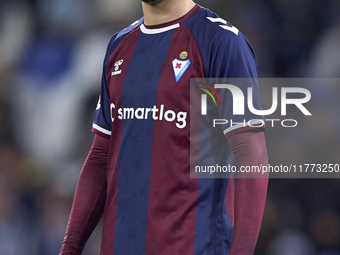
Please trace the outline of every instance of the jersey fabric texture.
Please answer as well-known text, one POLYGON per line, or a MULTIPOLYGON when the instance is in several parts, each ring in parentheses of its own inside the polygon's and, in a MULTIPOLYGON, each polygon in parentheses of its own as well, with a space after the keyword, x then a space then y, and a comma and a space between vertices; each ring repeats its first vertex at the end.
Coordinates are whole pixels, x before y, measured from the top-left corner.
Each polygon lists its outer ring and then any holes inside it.
MULTIPOLYGON (((110 140, 107 175, 107 197, 104 214, 104 222, 101 251, 101 255, 154 255, 193 255, 228 254, 233 236, 234 208, 234 182, 230 179, 204 179, 190 178, 190 78, 219 77, 233 78, 256 77, 256 66, 254 54, 249 44, 241 32, 209 10, 196 5, 190 12, 180 19, 158 26, 146 26, 141 19, 114 35, 110 41, 104 63, 100 97, 94 119, 93 132, 110 140)), ((225 137, 236 132, 242 132, 244 128, 230 130, 226 127, 222 127, 221 135, 228 159, 235 164, 235 160, 225 137)), ((261 109, 261 102, 256 82, 254 84, 254 107, 261 109)), ((222 117, 229 118, 230 110, 219 111, 222 117)), ((229 95, 221 93, 222 102, 227 102, 229 95)), ((247 114, 248 119, 259 118, 247 114)))

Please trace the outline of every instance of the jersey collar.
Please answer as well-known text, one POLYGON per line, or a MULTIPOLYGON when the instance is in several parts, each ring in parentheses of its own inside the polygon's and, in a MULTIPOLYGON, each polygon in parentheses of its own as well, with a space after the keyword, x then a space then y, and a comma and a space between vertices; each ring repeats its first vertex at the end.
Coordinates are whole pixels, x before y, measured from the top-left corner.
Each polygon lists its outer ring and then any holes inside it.
POLYGON ((200 5, 196 4, 188 13, 176 20, 161 24, 151 26, 143 24, 140 27, 142 33, 147 34, 158 34, 164 32, 180 27, 180 23, 194 15, 196 12, 202 8, 200 5))

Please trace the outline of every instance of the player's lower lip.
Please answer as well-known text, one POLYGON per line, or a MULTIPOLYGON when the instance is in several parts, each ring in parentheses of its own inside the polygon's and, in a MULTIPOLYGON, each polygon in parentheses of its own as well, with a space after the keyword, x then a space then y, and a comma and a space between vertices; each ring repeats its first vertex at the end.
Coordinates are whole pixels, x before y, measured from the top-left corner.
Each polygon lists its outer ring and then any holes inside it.
POLYGON ((158 4, 163 1, 165 0, 142 0, 142 2, 152 5, 154 5, 158 4))

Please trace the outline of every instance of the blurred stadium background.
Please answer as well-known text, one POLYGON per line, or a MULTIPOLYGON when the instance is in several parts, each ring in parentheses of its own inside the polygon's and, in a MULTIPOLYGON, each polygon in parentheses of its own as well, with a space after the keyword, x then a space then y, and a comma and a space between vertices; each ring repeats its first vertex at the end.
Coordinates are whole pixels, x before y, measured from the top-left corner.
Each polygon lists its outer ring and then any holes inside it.
MULTIPOLYGON (((0 255, 58 255, 61 246, 79 173, 92 141, 91 123, 99 92, 102 63, 108 41, 113 34, 142 16, 140 0, 0 0, 0 255)), ((198 3, 212 10, 238 27, 248 38, 256 51, 259 77, 340 77, 340 0, 199 0, 198 3)), ((272 179, 269 185, 268 198, 263 223, 255 255, 340 255, 340 180, 316 179, 272 179)), ((332 102, 338 101, 339 88, 330 89, 318 87, 317 102, 323 102, 321 108, 314 105, 314 110, 320 113, 321 119, 311 119, 309 128, 297 136, 289 136, 272 131, 267 134, 270 162, 274 164, 285 160, 289 163, 297 159, 306 163, 339 163, 340 153, 336 145, 340 141, 339 120, 334 120, 340 109, 334 109, 332 102)), ((101 231, 99 226, 87 245, 83 255, 98 255, 101 231)))

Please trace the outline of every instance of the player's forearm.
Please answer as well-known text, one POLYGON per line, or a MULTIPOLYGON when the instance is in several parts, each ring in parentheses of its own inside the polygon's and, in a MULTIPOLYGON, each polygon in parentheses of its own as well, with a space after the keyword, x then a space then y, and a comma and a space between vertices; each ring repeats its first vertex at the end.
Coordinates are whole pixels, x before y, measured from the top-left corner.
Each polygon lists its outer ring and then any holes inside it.
MULTIPOLYGON (((268 179, 261 176, 255 176, 260 178, 240 178, 236 180, 235 189, 234 220, 234 231, 232 243, 229 255, 252 255, 254 252, 262 220, 267 191, 268 179)), ((251 166, 268 165, 268 159, 264 135, 264 132, 248 132, 237 134, 228 138, 228 141, 237 159, 238 167, 245 166, 251 166)))
POLYGON ((67 228, 60 255, 71 255, 81 254, 82 251, 86 242, 101 218, 104 210, 106 197, 106 174, 108 150, 108 140, 96 135, 90 151, 82 169, 79 179, 67 228))

